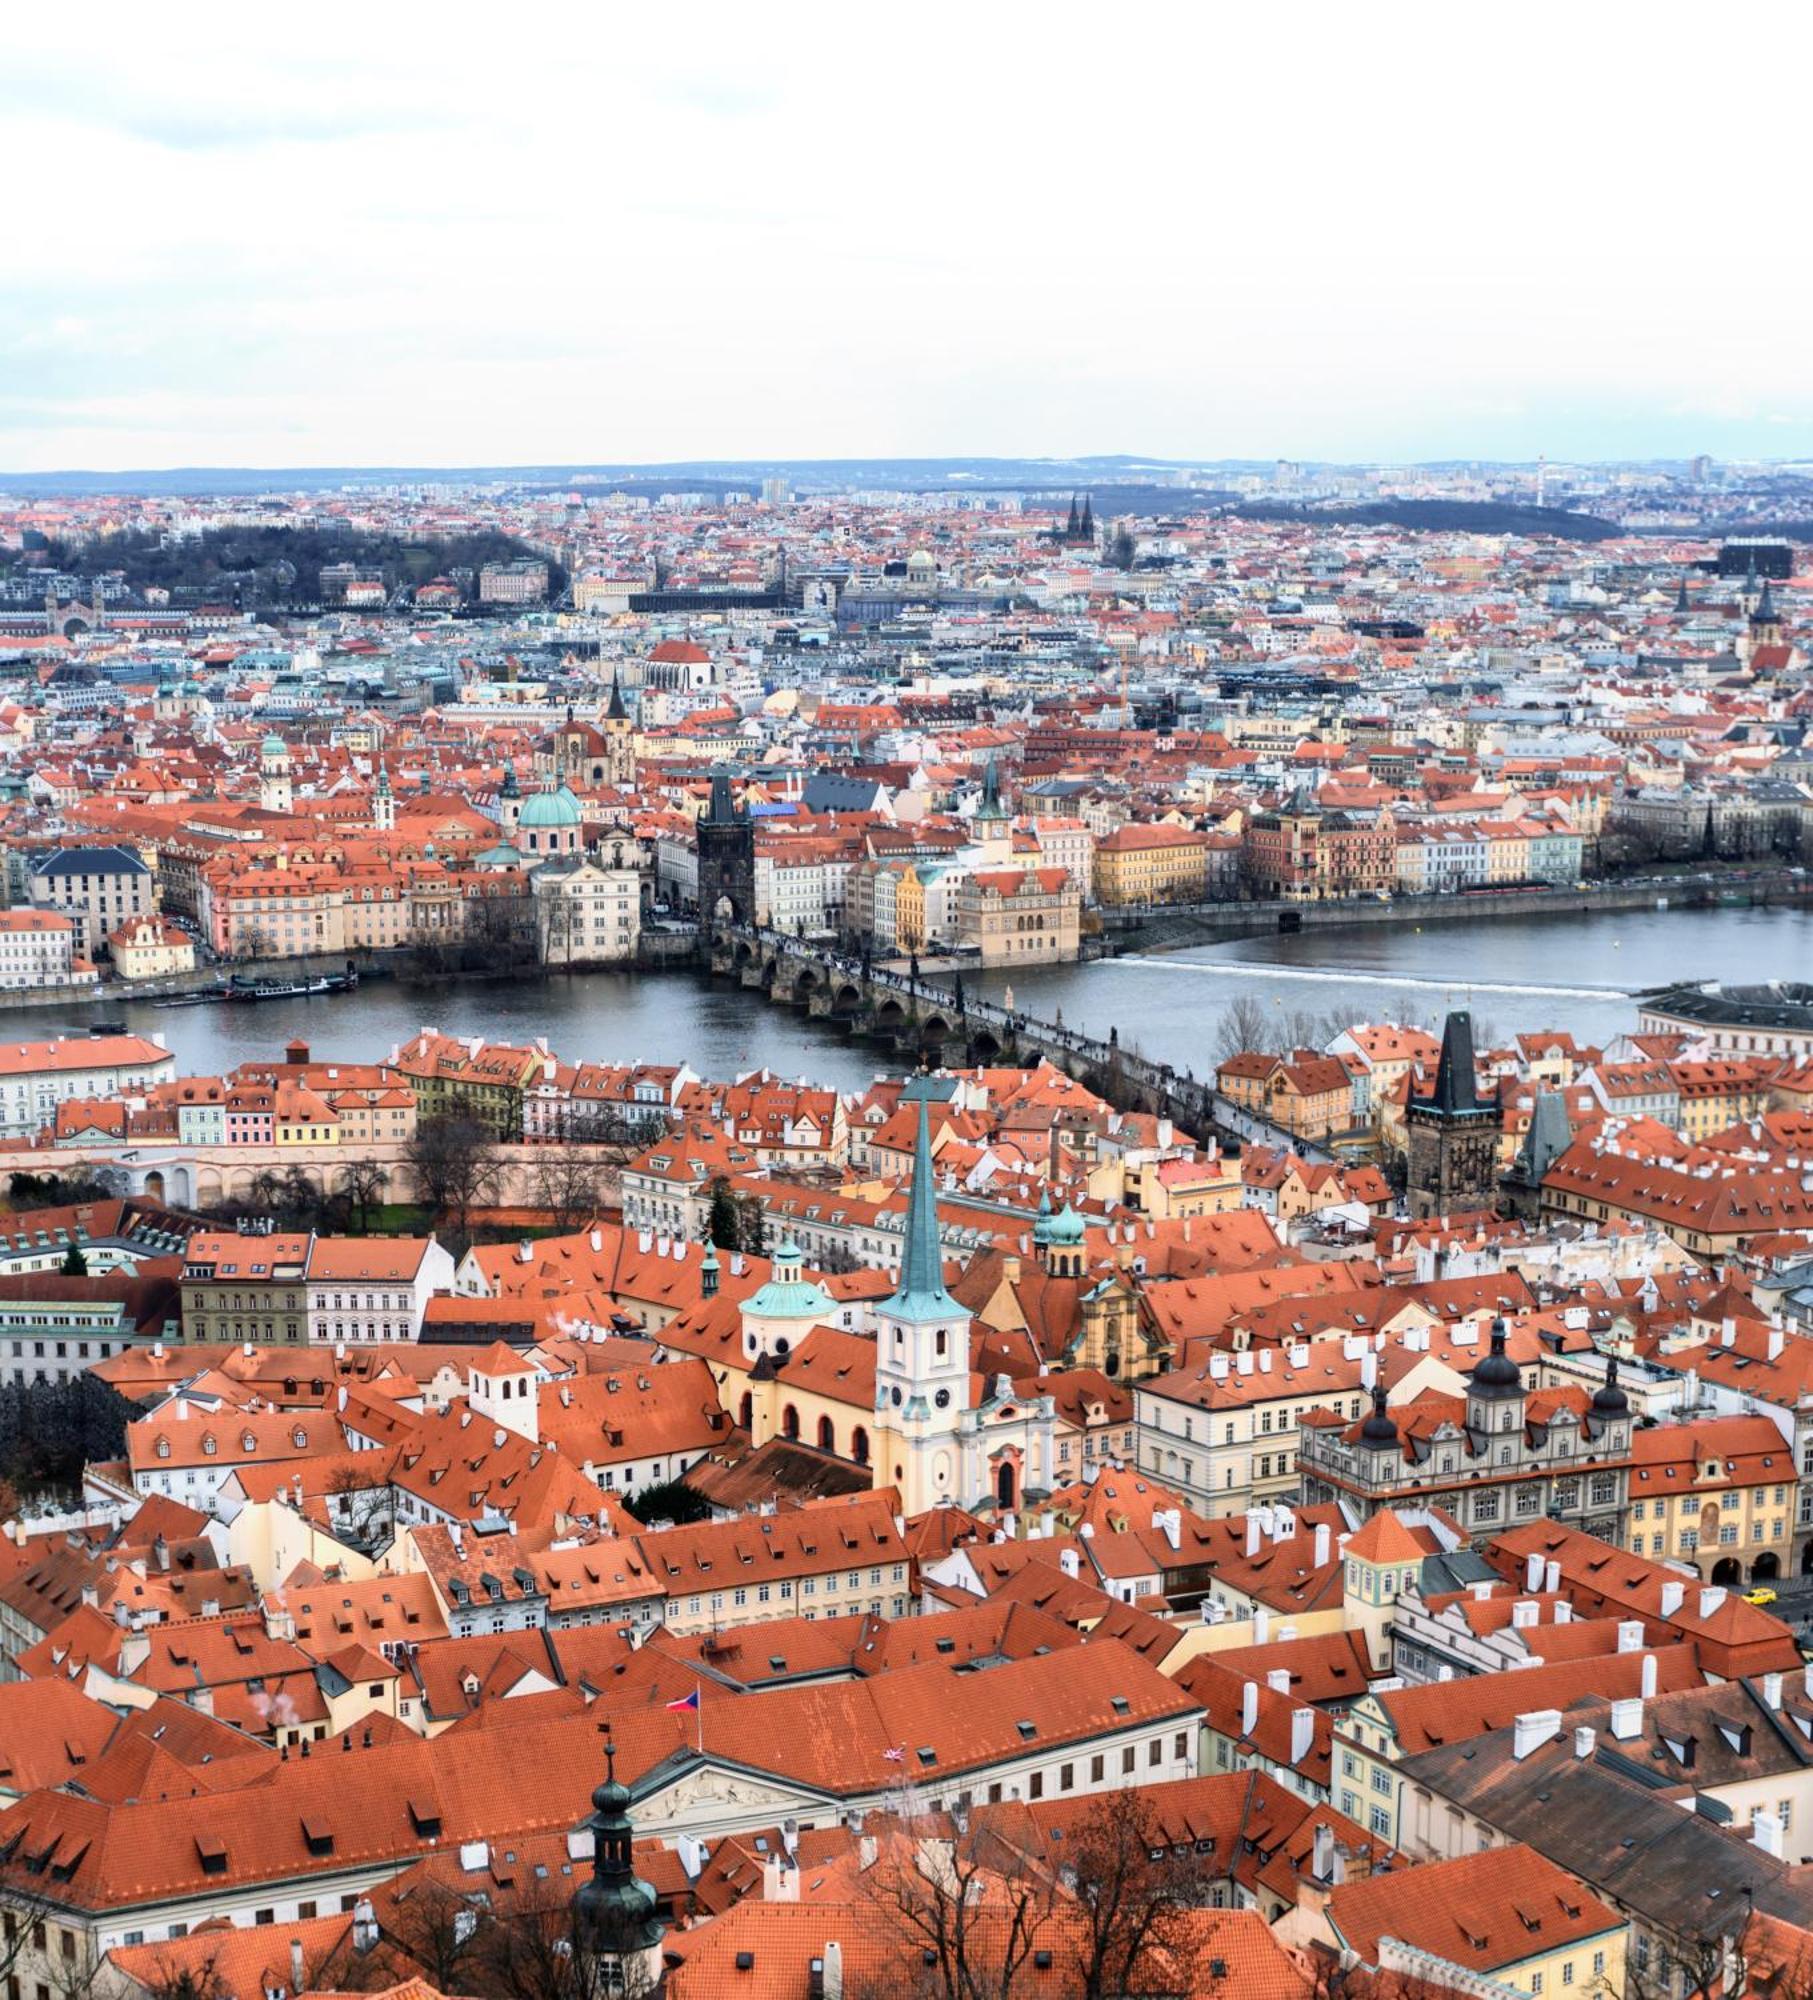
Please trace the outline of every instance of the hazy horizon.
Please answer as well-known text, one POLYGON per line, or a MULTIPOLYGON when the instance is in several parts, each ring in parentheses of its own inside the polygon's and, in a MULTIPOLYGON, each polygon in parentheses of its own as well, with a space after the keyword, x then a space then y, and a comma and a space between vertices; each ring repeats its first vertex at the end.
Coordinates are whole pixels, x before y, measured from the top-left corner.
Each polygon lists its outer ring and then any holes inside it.
MULTIPOLYGON (((1704 67, 1675 36, 1633 33, 1627 15, 1538 5, 1517 20, 1416 4, 1282 21, 1202 10, 1154 18, 927 6, 883 28, 815 3, 765 17, 708 5, 688 12, 683 38, 649 17, 572 11, 521 20, 324 5, 295 25, 196 0, 171 23, 105 0, 77 36, 42 12, 11 21, 0 89, 16 183, 0 312, 0 462, 15 478, 79 470, 385 468, 1075 454, 1103 440, 1162 440, 1166 459, 1368 463, 1813 458, 1813 383, 1798 336, 1810 283, 1793 251, 1769 248, 1799 174, 1791 119, 1747 118, 1741 169, 1711 169, 1720 138, 1704 67)), ((1784 12, 1771 27, 1769 75, 1793 75, 1807 20, 1784 12)))

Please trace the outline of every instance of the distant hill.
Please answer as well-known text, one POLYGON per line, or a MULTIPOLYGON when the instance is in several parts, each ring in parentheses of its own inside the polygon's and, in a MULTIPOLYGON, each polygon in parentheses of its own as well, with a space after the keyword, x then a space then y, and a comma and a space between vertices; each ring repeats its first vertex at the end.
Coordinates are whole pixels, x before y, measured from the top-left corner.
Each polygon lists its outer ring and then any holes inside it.
POLYGON ((1597 542, 1626 536, 1628 530, 1598 517, 1567 510, 1485 502, 1395 500, 1347 507, 1306 509, 1267 503, 1241 504, 1231 511, 1247 520, 1385 526, 1429 532, 1548 536, 1574 541, 1597 542))
MULTIPOLYGON (((321 602, 320 572, 327 564, 352 563, 382 571, 387 590, 416 585, 454 569, 474 570, 483 564, 529 557, 534 553, 513 536, 489 531, 441 539, 418 539, 348 528, 298 528, 248 526, 209 530, 197 536, 166 539, 144 531, 128 531, 79 543, 52 541, 43 555, 43 566, 84 579, 122 575, 134 596, 153 586, 167 589, 177 603, 206 599, 253 609, 277 610, 321 602)), ((564 589, 564 573, 550 564, 552 591, 564 589)))
POLYGON ((1177 469, 1174 462, 1150 456, 1110 454, 1085 457, 1011 458, 967 456, 798 459, 442 466, 210 467, 117 470, 65 469, 33 474, 0 472, 0 493, 32 497, 114 494, 282 494, 374 485, 499 483, 548 489, 618 487, 631 491, 757 491, 766 476, 786 477, 805 491, 866 486, 894 490, 1080 490, 1110 479, 1138 483, 1177 469))

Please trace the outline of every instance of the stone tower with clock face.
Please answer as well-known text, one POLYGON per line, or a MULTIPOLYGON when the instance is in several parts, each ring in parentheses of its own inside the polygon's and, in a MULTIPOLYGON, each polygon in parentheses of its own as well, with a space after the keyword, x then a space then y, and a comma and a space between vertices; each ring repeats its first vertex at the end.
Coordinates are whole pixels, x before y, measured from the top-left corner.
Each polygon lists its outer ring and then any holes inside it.
POLYGON ((961 1440, 970 1382, 971 1318, 946 1289, 943 1277, 927 1106, 953 1094, 952 1082, 923 1075, 909 1082, 902 1100, 917 1106, 915 1152, 899 1286, 875 1311, 876 1361, 875 1482, 897 1486, 903 1511, 910 1516, 940 1503, 966 1501, 961 1440))

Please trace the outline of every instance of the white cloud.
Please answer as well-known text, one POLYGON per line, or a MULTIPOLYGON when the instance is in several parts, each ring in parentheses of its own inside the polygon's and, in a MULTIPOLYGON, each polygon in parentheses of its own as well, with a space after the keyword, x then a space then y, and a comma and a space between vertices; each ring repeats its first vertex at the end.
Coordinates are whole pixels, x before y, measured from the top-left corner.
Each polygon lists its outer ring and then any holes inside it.
MULTIPOLYGON (((0 465, 435 462, 1126 449, 1175 456, 1515 455, 1813 447, 1813 391, 1798 349, 1809 284, 1793 251, 1770 256, 1769 204, 1797 184, 1791 122, 1760 102, 1735 134, 1708 95, 1703 18, 1616 9, 921 7, 900 15, 826 7, 517 10, 329 5, 291 13, 189 5, 161 16, 106 3, 78 37, 44 9, 11 23, 0 105, 9 141, 8 279, 0 291, 0 465)), ((1787 9, 1772 18, 1767 75, 1792 76, 1809 30, 1787 9)))

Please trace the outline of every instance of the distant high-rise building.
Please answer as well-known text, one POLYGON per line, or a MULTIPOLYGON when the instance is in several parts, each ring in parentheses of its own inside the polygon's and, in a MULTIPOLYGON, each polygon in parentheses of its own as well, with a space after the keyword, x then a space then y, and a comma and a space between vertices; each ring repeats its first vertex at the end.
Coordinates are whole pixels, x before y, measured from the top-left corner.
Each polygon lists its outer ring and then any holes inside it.
POLYGON ((1711 483, 1714 471, 1714 461, 1709 455, 1699 454, 1691 459, 1689 469, 1689 475, 1693 484, 1704 487, 1711 483))
POLYGON ((772 506, 783 506, 789 504, 792 498, 790 482, 783 475, 774 475, 763 479, 761 493, 764 504, 772 506))
POLYGON ((1792 546, 1785 540, 1760 537, 1733 537, 1723 542, 1718 553, 1717 572, 1722 577, 1760 578, 1784 581, 1791 577, 1793 566, 1792 546))

